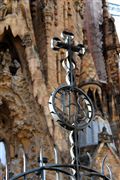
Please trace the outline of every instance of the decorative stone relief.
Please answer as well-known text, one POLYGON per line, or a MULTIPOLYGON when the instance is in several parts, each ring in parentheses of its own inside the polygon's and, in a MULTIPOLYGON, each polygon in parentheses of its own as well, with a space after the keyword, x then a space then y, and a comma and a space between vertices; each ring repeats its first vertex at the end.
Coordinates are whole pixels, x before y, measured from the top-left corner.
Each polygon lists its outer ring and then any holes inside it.
POLYGON ((67 1, 64 2, 63 9, 64 15, 63 13, 64 19, 64 28, 70 31, 72 30, 73 32, 73 29, 71 29, 73 24, 72 19, 72 14, 73 12, 72 11, 71 2, 67 0, 67 1))
POLYGON ((64 14, 63 13, 64 17, 64 26, 65 28, 68 27, 68 21, 67 8, 67 2, 64 2, 63 10, 64 14))
POLYGON ((72 15, 71 2, 70 4, 69 0, 67 4, 68 4, 68 17, 71 16, 72 16, 72 15))
MULTIPOLYGON (((37 0, 31 0, 30 4, 31 8, 31 14, 33 18, 34 16, 34 19, 37 15, 37 7, 38 3, 37 5, 37 0)), ((40 0, 40 7, 42 3, 40 0)))
POLYGON ((22 46, 28 47, 32 45, 32 40, 30 34, 25 34, 23 38, 22 39, 22 46))
POLYGON ((14 75, 12 76, 16 75, 17 72, 19 68, 20 69, 21 66, 20 65, 19 61, 16 59, 12 59, 12 57, 9 49, 4 50, 6 51, 1 50, 0 53, 0 74, 4 73, 2 74, 6 75, 4 74, 9 75, 14 75))
POLYGON ((6 74, 10 73, 10 69, 9 69, 12 62, 12 59, 9 49, 6 49, 6 50, 3 55, 3 73, 7 73, 6 74))
MULTIPOLYGON (((2 35, 3 34, 5 29, 8 30, 10 27, 13 36, 15 37, 18 36, 22 39, 24 37, 25 35, 25 38, 27 33, 31 34, 31 42, 33 43, 34 39, 35 41, 32 26, 31 16, 30 13, 29 3, 30 2, 26 1, 25 2, 21 0, 22 1, 0 1, 0 18, 1 22, 0 31, 0 35, 2 35)), ((28 39, 27 42, 28 44, 28 39)))
POLYGON ((106 127, 103 127, 102 131, 103 132, 99 133, 99 141, 101 142, 112 143, 113 142, 113 138, 112 135, 110 135, 107 131, 106 127))
POLYGON ((53 18, 53 10, 51 5, 49 1, 48 4, 45 6, 44 11, 45 20, 46 26, 46 36, 49 37, 50 35, 51 29, 53 18))
POLYGON ((83 18, 84 14, 84 8, 82 7, 84 7, 83 3, 85 3, 81 0, 74 0, 74 6, 77 13, 79 13, 80 17, 83 18))
POLYGON ((7 13, 7 5, 2 1, 4 0, 0 1, 0 20, 4 20, 7 13))
POLYGON ((6 74, 10 74, 10 69, 9 69, 12 62, 12 59, 10 54, 9 49, 5 49, 7 50, 5 52, 1 51, 0 52, 0 70, 1 74, 2 72, 6 74))
POLYGON ((54 25, 57 26, 58 26, 58 9, 57 0, 54 0, 54 25))
MULTIPOLYGON (((1 21, 0 34, 4 34, 4 28, 8 29, 10 26, 12 33, 13 37, 19 36, 21 38, 22 44, 25 48, 26 61, 31 74, 31 78, 26 76, 30 73, 25 69, 24 75, 22 74, 20 78, 16 76, 21 68, 20 62, 17 58, 13 56, 13 51, 11 54, 11 49, 5 49, 0 51, 0 71, 1 69, 0 78, 0 96, 5 99, 9 107, 10 113, 10 122, 12 126, 11 131, 6 132, 6 136, 9 137, 9 144, 14 144, 14 138, 16 138, 17 146, 19 141, 22 142, 25 138, 29 141, 32 135, 37 133, 40 138, 42 133, 46 140, 46 131, 48 135, 48 126, 45 117, 40 117, 44 114, 49 115, 47 94, 47 90, 44 84, 44 81, 40 72, 39 59, 35 50, 33 46, 31 31, 30 32, 26 20, 26 15, 27 15, 25 11, 20 9, 21 6, 17 7, 17 3, 21 4, 28 1, 21 0, 19 1, 12 1, 14 4, 14 13, 6 17, 4 21, 1 21), (40 105, 40 99, 42 99, 42 103, 46 102, 44 108, 45 106, 45 112, 40 112, 38 103, 36 103, 37 97, 40 105), (15 76, 11 76, 11 67, 17 71, 15 76), (36 95, 33 99, 33 92, 36 91, 36 95), (30 49, 28 57, 26 51, 30 49), (11 138, 13 138, 13 142, 11 142, 11 138), (44 89, 42 93, 41 88, 44 89), (45 97, 43 101, 42 96, 45 97), (31 79, 33 80, 31 83, 31 79), (29 82, 28 84, 27 79, 29 82), (30 66, 31 64, 31 70, 30 66)), ((46 16, 47 27, 50 31, 52 16, 52 12, 49 12, 49 8, 45 10, 46 16)), ((20 169, 18 169, 17 164, 19 167, 19 162, 17 158, 12 156, 12 162, 13 169, 16 168, 15 172, 20 172, 20 169)), ((1 135, 3 131, 4 124, 1 120, 2 132, 0 130, 0 137, 1 135)), ((46 144, 49 143, 51 137, 47 137, 46 144)), ((51 158, 50 149, 48 149, 50 158, 51 158)), ((32 155, 34 152, 33 146, 31 153, 32 155)), ((48 116, 49 123, 50 125, 50 119, 48 116)), ((33 157, 34 160, 35 162, 36 158, 33 157)), ((6 139, 5 133, 3 134, 6 139)), ((22 46, 21 49, 24 49, 22 46)), ((47 35, 49 35, 49 31, 48 33, 47 35)), ((19 54, 20 50, 18 53, 19 54)))
POLYGON ((12 66, 11 67, 15 70, 12 71, 12 75, 21 75, 22 71, 21 73, 21 66, 18 60, 16 59, 14 59, 12 63, 12 66))

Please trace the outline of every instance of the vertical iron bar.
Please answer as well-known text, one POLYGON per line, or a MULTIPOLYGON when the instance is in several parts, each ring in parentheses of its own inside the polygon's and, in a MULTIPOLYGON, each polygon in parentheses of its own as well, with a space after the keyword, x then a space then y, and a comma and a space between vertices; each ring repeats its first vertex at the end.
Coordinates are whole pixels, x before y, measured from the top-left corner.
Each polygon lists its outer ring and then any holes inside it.
POLYGON ((26 175, 24 175, 24 180, 26 180, 26 175))
POLYGON ((106 155, 103 160, 102 163, 101 173, 104 175, 104 171, 105 163, 107 156, 108 155, 106 155))
MULTIPOLYGON (((44 149, 40 148, 40 167, 44 166, 43 161, 43 150, 44 149)), ((42 170, 41 176, 42 180, 46 180, 46 174, 45 170, 42 170)))
POLYGON ((80 180, 79 167, 79 163, 78 162, 79 158, 78 149, 78 133, 75 127, 74 131, 75 145, 75 158, 76 172, 76 180, 80 180))
POLYGON ((70 47, 71 43, 71 39, 69 37, 68 40, 69 47, 68 52, 68 60, 70 64, 70 71, 69 69, 70 77, 70 86, 73 87, 74 85, 74 81, 73 72, 73 68, 72 65, 73 67, 72 63, 72 59, 73 53, 71 49, 71 45, 70 47))
POLYGON ((62 106, 62 110, 64 114, 65 113, 66 107, 65 99, 66 101, 65 96, 65 92, 63 92, 61 96, 63 97, 61 97, 62 103, 61 101, 62 106))

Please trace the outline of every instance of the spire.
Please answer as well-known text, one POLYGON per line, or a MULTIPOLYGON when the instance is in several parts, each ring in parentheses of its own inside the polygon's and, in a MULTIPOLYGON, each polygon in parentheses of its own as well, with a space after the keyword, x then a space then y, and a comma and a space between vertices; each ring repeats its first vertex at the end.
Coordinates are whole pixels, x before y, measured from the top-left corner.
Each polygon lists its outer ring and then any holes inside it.
POLYGON ((95 66, 93 59, 90 53, 88 51, 84 56, 81 63, 81 67, 80 80, 80 84, 87 83, 97 82, 98 81, 98 77, 95 66))
POLYGON ((83 58, 81 65, 80 82, 80 86, 90 98, 91 99, 94 106, 95 112, 95 114, 100 114, 101 117, 103 113, 102 98, 102 93, 101 86, 96 70, 94 62, 92 57, 90 53, 88 51, 85 56, 83 58))
POLYGON ((105 19, 110 17, 110 14, 108 10, 108 6, 106 0, 102 0, 103 8, 103 15, 104 21, 105 19))

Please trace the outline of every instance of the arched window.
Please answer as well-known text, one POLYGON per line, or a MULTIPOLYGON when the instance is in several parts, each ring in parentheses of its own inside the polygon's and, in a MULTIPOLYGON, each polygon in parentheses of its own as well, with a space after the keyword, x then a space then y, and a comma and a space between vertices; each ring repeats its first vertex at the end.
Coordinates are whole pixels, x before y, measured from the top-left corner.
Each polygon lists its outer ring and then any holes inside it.
POLYGON ((95 102, 93 93, 91 89, 89 87, 87 94, 91 100, 95 108, 95 102))
POLYGON ((102 106, 100 99, 100 96, 97 90, 96 89, 95 96, 96 100, 97 110, 98 110, 102 113, 103 113, 102 106))

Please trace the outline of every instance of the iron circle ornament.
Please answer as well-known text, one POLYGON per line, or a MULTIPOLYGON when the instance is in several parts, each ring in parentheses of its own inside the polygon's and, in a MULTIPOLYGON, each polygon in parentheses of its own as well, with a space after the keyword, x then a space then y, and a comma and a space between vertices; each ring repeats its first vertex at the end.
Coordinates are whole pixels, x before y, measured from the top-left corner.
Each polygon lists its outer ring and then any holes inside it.
POLYGON ((68 85, 62 85, 53 92, 50 97, 49 102, 49 108, 52 116, 54 120, 58 122, 61 126, 68 130, 72 130, 76 129, 77 130, 81 130, 87 127, 89 123, 90 123, 94 116, 94 108, 92 103, 89 97, 80 89, 76 87, 72 87, 68 85))

